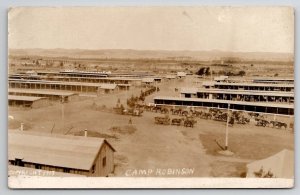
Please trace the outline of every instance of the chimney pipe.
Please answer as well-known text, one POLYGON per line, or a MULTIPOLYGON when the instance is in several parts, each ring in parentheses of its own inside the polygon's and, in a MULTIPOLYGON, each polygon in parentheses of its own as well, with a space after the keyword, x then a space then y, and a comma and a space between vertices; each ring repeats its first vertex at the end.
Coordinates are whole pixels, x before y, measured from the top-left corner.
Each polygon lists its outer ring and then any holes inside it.
POLYGON ((24 129, 24 123, 21 123, 20 130, 23 131, 24 129))
POLYGON ((86 128, 84 131, 84 135, 86 138, 88 133, 86 128))

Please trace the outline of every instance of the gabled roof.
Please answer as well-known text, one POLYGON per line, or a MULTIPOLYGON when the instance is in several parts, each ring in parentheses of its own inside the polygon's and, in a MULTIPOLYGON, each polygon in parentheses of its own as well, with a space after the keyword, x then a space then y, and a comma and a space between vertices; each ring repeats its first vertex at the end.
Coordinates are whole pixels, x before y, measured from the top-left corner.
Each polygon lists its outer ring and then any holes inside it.
POLYGON ((47 99, 43 97, 39 97, 25 96, 9 95, 8 96, 8 100, 12 100, 23 101, 27 101, 32 102, 42 99, 47 99))
POLYGON ((115 151, 111 146, 105 139, 92 137, 72 136, 68 135, 48 134, 33 132, 13 130, 8 130, 8 159, 10 160, 21 159, 25 162, 30 162, 34 163, 60 167, 71 168, 83 170, 90 170, 99 151, 103 144, 107 144, 114 151, 115 151))

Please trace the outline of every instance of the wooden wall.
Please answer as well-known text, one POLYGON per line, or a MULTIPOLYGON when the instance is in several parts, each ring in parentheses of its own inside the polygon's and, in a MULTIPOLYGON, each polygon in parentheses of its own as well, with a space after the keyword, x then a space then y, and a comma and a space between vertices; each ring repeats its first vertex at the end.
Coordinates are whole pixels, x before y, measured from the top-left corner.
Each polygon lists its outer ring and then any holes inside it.
MULTIPOLYGON (((93 165, 95 165, 94 172, 92 170, 92 166, 90 170, 84 170, 68 168, 59 167, 46 165, 39 164, 28 162, 23 162, 25 167, 44 170, 50 171, 63 172, 75 174, 79 174, 88 176, 99 177, 105 177, 107 176, 114 171, 114 152, 112 148, 106 143, 104 143, 100 149, 98 153, 95 158, 93 165), (104 166, 103 162, 103 159, 106 158, 106 162, 104 166)), ((9 160, 9 164, 14 165, 15 165, 14 161, 9 160)))

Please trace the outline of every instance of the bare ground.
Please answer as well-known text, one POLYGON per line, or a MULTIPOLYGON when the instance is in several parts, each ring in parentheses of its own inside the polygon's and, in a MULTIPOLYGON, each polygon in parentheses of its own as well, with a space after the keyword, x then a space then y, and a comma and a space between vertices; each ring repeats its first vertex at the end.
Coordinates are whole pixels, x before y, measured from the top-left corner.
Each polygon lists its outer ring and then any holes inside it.
MULTIPOLYGON (((88 129, 90 136, 94 136, 105 137, 113 146, 116 150, 115 157, 115 176, 125 176, 126 170, 130 169, 167 168, 191 168, 195 170, 191 176, 198 177, 238 177, 242 176, 246 170, 246 164, 254 160, 264 158, 278 152, 285 148, 294 149, 294 134, 288 131, 270 128, 259 127, 252 125, 235 125, 229 129, 229 149, 235 154, 232 156, 224 156, 219 154, 220 148, 215 141, 216 139, 222 145, 224 145, 225 123, 209 120, 199 119, 194 128, 187 128, 180 126, 167 126, 154 124, 154 117, 159 114, 148 112, 144 112, 142 117, 132 117, 133 124, 129 125, 130 116, 118 115, 113 113, 111 108, 116 104, 119 97, 125 106, 126 98, 133 94, 138 95, 141 89, 140 87, 127 92, 121 92, 111 95, 105 95, 101 97, 87 97, 83 100, 68 103, 63 105, 56 103, 48 107, 28 110, 28 109, 9 108, 9 115, 14 117, 9 120, 9 129, 17 129, 22 121, 25 125, 25 130, 64 134, 71 134, 82 135, 83 129, 88 129), (95 109, 95 104, 103 109, 95 109)), ((186 86, 192 83, 192 78, 185 81, 170 81, 160 85, 161 91, 157 94, 162 95, 179 95, 174 90, 175 87, 186 86)), ((150 102, 157 93, 147 97, 146 102, 150 102)))

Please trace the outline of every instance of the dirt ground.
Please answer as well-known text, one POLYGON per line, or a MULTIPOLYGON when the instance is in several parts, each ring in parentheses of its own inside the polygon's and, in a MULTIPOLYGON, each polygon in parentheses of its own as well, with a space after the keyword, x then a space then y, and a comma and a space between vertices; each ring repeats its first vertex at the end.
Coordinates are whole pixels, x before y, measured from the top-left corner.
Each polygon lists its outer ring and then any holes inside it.
MULTIPOLYGON (((278 152, 285 148, 293 150, 294 146, 294 134, 289 131, 276 129, 267 127, 259 127, 252 125, 235 125, 229 128, 229 149, 235 154, 232 156, 224 156, 218 153, 221 149, 216 143, 216 139, 220 145, 224 145, 225 133, 225 123, 216 121, 201 119, 197 119, 197 123, 194 128, 187 128, 182 126, 162 125, 158 125, 154 124, 154 117, 160 114, 149 112, 144 112, 142 117, 131 117, 133 124, 129 124, 130 116, 118 115, 112 112, 112 108, 120 98, 122 104, 126 105, 126 98, 140 93, 141 88, 136 88, 126 92, 125 91, 96 97, 86 97, 80 100, 64 104, 56 103, 49 107, 33 109, 9 108, 9 129, 15 129, 19 128, 22 121, 25 125, 25 130, 30 131, 49 132, 63 134, 74 134, 80 136, 83 130, 88 129, 90 136, 96 136, 105 137, 112 145, 116 149, 115 158, 115 176, 164 176, 166 175, 144 174, 133 174, 133 170, 193 169, 192 173, 187 175, 193 177, 239 177, 244 175, 246 170, 246 164, 254 160, 265 158, 278 152)), ((169 81, 158 85, 161 90, 147 97, 145 102, 151 102, 156 95, 179 95, 174 89, 174 87, 189 86, 196 80, 192 77, 189 77, 184 80, 169 81)), ((187 176, 182 174, 170 176, 187 176)))

